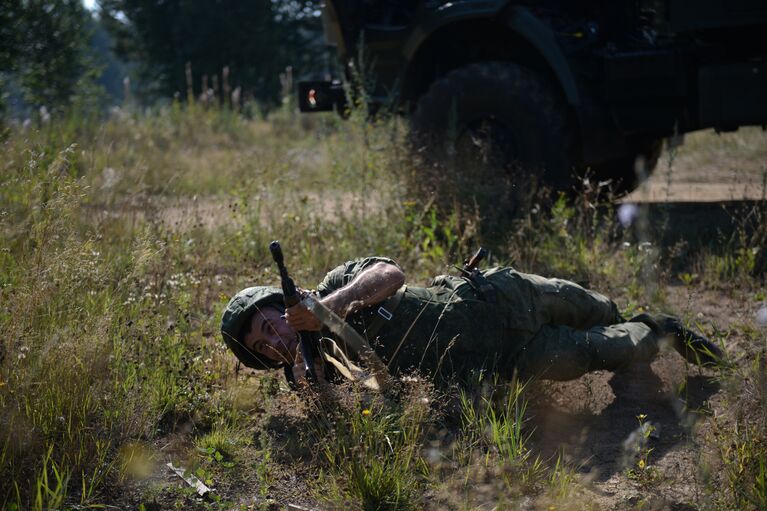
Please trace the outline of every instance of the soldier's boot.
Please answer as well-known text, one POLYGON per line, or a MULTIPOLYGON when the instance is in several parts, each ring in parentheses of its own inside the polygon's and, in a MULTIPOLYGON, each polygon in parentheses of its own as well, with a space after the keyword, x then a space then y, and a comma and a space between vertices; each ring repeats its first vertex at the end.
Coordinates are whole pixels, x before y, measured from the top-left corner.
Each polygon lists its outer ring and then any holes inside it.
POLYGON ((674 349, 680 353, 687 361, 698 365, 711 367, 721 365, 724 361, 724 353, 718 346, 702 335, 686 327, 677 318, 663 314, 655 314, 654 317, 659 325, 671 338, 674 349))
POLYGON ((689 362, 703 366, 716 366, 724 363, 724 354, 719 347, 702 335, 686 327, 675 317, 663 314, 641 314, 629 320, 633 322, 642 322, 649 326, 656 335, 658 340, 668 337, 675 350, 689 362))

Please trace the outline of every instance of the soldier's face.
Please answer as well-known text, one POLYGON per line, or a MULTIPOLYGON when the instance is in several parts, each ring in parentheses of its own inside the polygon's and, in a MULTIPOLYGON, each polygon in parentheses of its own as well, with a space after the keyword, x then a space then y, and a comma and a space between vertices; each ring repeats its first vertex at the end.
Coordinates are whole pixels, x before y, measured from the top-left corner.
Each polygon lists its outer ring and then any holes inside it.
POLYGON ((285 321, 282 311, 276 308, 267 306, 256 312, 251 319, 250 330, 243 341, 246 347, 274 361, 285 362, 292 365, 295 359, 298 342, 296 333, 285 321))

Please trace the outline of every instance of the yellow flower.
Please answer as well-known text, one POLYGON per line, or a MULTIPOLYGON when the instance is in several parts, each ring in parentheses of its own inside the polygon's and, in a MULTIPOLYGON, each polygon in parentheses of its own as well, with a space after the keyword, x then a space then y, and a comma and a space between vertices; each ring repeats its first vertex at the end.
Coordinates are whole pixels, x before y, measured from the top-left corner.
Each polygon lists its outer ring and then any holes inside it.
POLYGON ((645 463, 644 459, 640 459, 638 463, 638 466, 640 469, 644 469, 645 467, 645 463))
POLYGON ((648 416, 645 414, 641 414, 637 416, 638 420, 643 421, 648 416))
POLYGON ((362 411, 362 415, 365 416, 369 416, 371 413, 370 409, 365 409, 363 410, 362 411))

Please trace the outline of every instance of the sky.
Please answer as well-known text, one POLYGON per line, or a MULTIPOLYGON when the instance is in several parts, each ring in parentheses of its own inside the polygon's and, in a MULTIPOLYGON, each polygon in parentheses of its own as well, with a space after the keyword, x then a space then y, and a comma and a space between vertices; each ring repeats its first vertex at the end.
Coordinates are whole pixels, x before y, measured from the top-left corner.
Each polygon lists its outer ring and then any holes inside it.
POLYGON ((83 0, 84 6, 90 10, 91 10, 95 9, 96 5, 96 0, 83 0))

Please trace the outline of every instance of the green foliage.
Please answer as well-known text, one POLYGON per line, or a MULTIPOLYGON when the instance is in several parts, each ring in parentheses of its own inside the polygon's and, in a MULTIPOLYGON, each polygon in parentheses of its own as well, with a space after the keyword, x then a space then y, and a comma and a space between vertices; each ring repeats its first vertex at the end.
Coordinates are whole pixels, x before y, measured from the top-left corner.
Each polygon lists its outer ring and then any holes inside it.
POLYGON ((423 443, 424 429, 429 423, 429 401, 420 382, 406 389, 405 394, 398 403, 375 399, 371 402, 357 390, 353 390, 350 399, 334 403, 335 409, 322 408, 322 413, 332 412, 329 416, 325 415, 318 424, 318 437, 322 439, 322 450, 329 466, 325 479, 330 490, 326 498, 358 504, 360 509, 367 511, 378 510, 404 510, 417 508, 419 491, 427 474, 427 466, 420 453, 423 443))
POLYGON ((47 1, 43 0, 23 1, 13 0, 3 7, 3 20, 0 40, 7 43, 0 54, 0 73, 7 73, 17 78, 27 104, 34 107, 45 106, 49 112, 71 106, 75 98, 85 99, 97 92, 92 85, 94 67, 88 51, 91 22, 90 15, 80 0, 47 1))
POLYGON ((530 433, 523 431, 527 402, 523 396, 524 386, 518 383, 507 386, 494 386, 489 395, 472 396, 466 391, 460 392, 463 439, 465 452, 472 458, 478 453, 483 453, 484 464, 504 467, 502 477, 508 487, 513 491, 532 487, 539 482, 544 467, 542 461, 531 453, 528 443, 530 433))
MULTIPOLYGON (((587 187, 575 202, 560 194, 547 210, 548 199, 545 193, 531 198, 531 205, 522 216, 515 221, 515 227, 511 232, 505 250, 510 253, 516 265, 528 271, 553 276, 561 275, 577 282, 601 281, 618 277, 616 268, 625 254, 621 253, 620 239, 616 239, 613 209, 609 195, 605 196, 605 191, 587 187)), ((626 268, 635 269, 636 265, 630 264, 626 268)))
MULTIPOLYGON (((101 285, 101 278, 120 278, 116 268, 100 264, 91 244, 75 241, 67 231, 82 190, 66 171, 72 161, 65 150, 47 166, 42 166, 43 175, 36 174, 37 165, 25 166, 32 176, 29 181, 20 175, 6 177, 17 178, 14 197, 27 195, 32 205, 26 220, 27 232, 7 240, 14 258, 5 262, 4 273, 12 276, 2 290, 3 302, 9 305, 0 319, 4 336, 3 352, 8 354, 0 368, 0 377, 5 384, 0 390, 3 418, 0 434, 4 446, 3 502, 12 495, 5 485, 13 482, 25 496, 30 484, 36 485, 37 502, 66 494, 66 481, 71 481, 87 495, 94 478, 99 479, 100 470, 93 471, 93 464, 101 464, 111 445, 102 440, 99 432, 89 431, 89 425, 96 425, 105 432, 114 432, 112 420, 100 414, 104 381, 99 371, 103 367, 104 339, 110 319, 106 309, 111 299, 111 292, 101 285), (44 459, 44 470, 35 476, 35 459, 44 459), (89 335, 74 338, 79 326, 89 328, 89 335), (54 491, 48 483, 49 467, 54 478, 50 482, 63 487, 54 491), (87 298, 76 302, 69 301, 76 296, 87 298), (51 365, 53 357, 59 361, 51 365)), ((12 208, 14 200, 6 203, 12 208)))
POLYGON ((216 429, 211 432, 197 439, 197 447, 199 452, 211 462, 219 463, 226 468, 231 468, 235 465, 229 460, 232 456, 236 448, 238 441, 236 434, 232 431, 224 429, 216 429))
MULTIPOLYGON (((0 186, 0 283, 2 343, 0 369, 0 501, 24 508, 34 505, 44 462, 49 489, 67 502, 100 503, 105 485, 146 474, 153 455, 135 455, 137 442, 190 427, 208 432, 197 440, 209 470, 233 468, 239 450, 248 449, 248 442, 240 442, 245 412, 234 406, 243 400, 226 386, 233 365, 217 335, 219 313, 231 293, 258 278, 273 283, 277 280, 265 252, 267 242, 280 236, 300 282, 316 282, 330 265, 368 250, 406 258, 412 243, 401 234, 406 217, 400 201, 362 204, 369 184, 357 185, 345 174, 321 171, 310 161, 284 162, 280 146, 303 131, 279 132, 264 122, 247 122, 229 112, 176 105, 147 116, 121 114, 99 125, 80 117, 54 119, 52 129, 12 135, 5 141, 0 186), (353 206, 342 200, 321 213, 314 198, 303 200, 309 186, 331 198, 340 188, 353 206), (298 206, 291 211, 271 206, 275 202, 298 206), (304 225, 316 226, 315 236, 305 236, 304 225)), ((389 184, 388 160, 366 148, 345 151, 350 168, 365 160, 369 179, 385 189, 397 190, 389 184)), ((309 155, 317 149, 314 138, 306 137, 300 150, 309 155)), ((326 143, 335 145, 346 137, 330 128, 326 143)), ((406 483, 399 501, 404 502, 414 496, 412 483, 406 483)), ((270 462, 259 465, 263 481, 270 481, 270 462)), ((433 272, 429 263, 413 267, 415 275, 433 272)), ((264 385, 261 403, 275 397, 264 385)))
POLYGON ((627 469, 627 476, 631 479, 646 487, 658 482, 660 478, 657 468, 650 464, 650 455, 654 449, 647 447, 651 435, 656 431, 656 427, 649 422, 645 414, 639 414, 637 418, 639 425, 638 429, 640 436, 635 445, 631 446, 634 451, 630 453, 633 457, 635 464, 627 469))
POLYGON ((759 284, 767 273, 767 214, 767 203, 761 201, 751 205, 741 206, 728 212, 735 227, 734 232, 729 237, 722 240, 719 249, 715 251, 711 250, 704 254, 696 262, 695 266, 702 279, 708 282, 745 287, 752 287, 759 284))
POLYGON ((48 509, 55 509, 59 508, 63 505, 67 490, 69 475, 65 472, 60 471, 58 465, 50 458, 52 449, 49 449, 43 459, 39 475, 36 481, 35 498, 32 508, 36 511, 42 511, 48 509))
POLYGON ((574 471, 564 460, 564 452, 559 452, 553 465, 550 469, 547 482, 553 497, 556 502, 564 502, 571 495, 576 484, 576 475, 574 471))
POLYGON ((413 244, 415 249, 419 251, 422 257, 432 260, 436 263, 453 260, 460 260, 462 253, 468 253, 472 249, 466 245, 466 235, 460 233, 462 226, 458 224, 458 216, 454 213, 445 218, 440 218, 438 211, 433 205, 427 203, 426 208, 409 200, 405 205, 408 210, 406 217, 406 225, 409 229, 405 242, 409 244, 413 244))
POLYGON ((187 292, 195 280, 165 274, 166 268, 159 266, 161 254, 178 254, 179 247, 171 243, 164 245, 147 230, 135 239, 122 231, 92 220, 85 210, 88 193, 80 152, 75 143, 61 150, 44 138, 35 149, 7 153, 2 186, 2 211, 0 229, 5 249, 0 262, 3 278, 0 328, 3 332, 0 396, 3 411, 0 422, 0 444, 2 448, 2 502, 49 507, 78 495, 82 505, 94 502, 106 481, 116 476, 113 450, 129 437, 142 434, 152 436, 196 415, 208 398, 207 388, 221 376, 210 357, 215 354, 200 343, 201 322, 190 315, 198 305, 187 292), (171 299, 163 290, 166 285, 175 291, 171 299))
POLYGON ((241 87, 243 97, 254 97, 265 104, 276 105, 280 98, 279 76, 289 64, 304 72, 313 71, 324 61, 317 56, 316 43, 320 36, 320 27, 316 1, 276 2, 265 0, 246 2, 227 0, 213 3, 205 1, 165 2, 121 0, 102 0, 100 4, 100 14, 105 24, 117 41, 117 52, 127 60, 139 64, 144 91, 164 97, 179 93, 182 97, 206 94, 209 87, 228 102, 228 93, 236 87, 241 87), (193 82, 188 84, 186 73, 188 62, 193 82), (230 74, 224 75, 225 66, 230 74))
POLYGON ((757 354, 749 364, 733 368, 725 374, 723 380, 727 387, 728 413, 713 419, 713 444, 717 451, 717 456, 713 459, 708 459, 710 472, 709 477, 721 476, 717 484, 711 484, 709 488, 714 497, 715 509, 764 509, 767 505, 767 405, 767 368, 762 354, 757 354))

